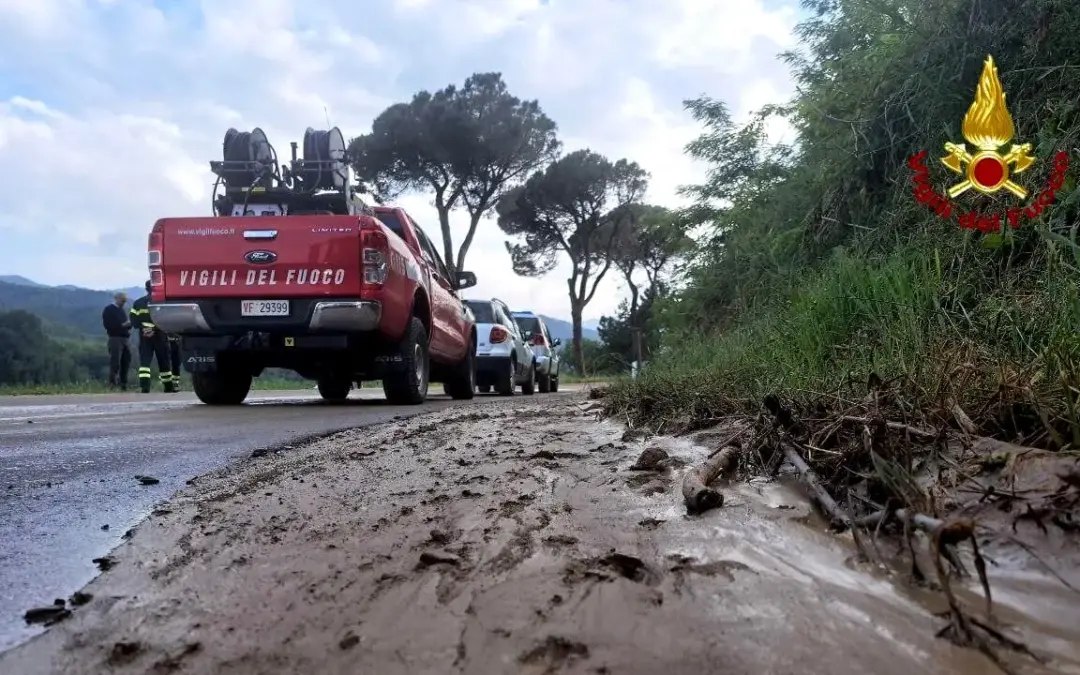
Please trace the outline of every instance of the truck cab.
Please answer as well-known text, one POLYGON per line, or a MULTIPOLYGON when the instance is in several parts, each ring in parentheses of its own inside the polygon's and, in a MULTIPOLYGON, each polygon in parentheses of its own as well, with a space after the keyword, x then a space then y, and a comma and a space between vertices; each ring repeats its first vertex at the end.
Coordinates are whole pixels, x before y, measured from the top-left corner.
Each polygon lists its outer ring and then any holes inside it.
POLYGON ((199 400, 212 405, 240 404, 246 397, 255 378, 268 368, 285 368, 316 381, 324 399, 342 400, 362 381, 381 380, 389 402, 413 405, 425 401, 430 381, 443 382, 449 396, 471 399, 475 388, 475 327, 458 294, 477 282, 471 272, 452 276, 422 229, 405 210, 388 206, 370 207, 354 192, 342 134, 338 129, 305 132, 303 159, 297 159, 297 143, 289 166, 278 166, 275 152, 260 129, 242 133, 230 128, 223 145, 224 160, 210 163, 216 177, 213 217, 163 218, 155 222, 148 239, 152 321, 165 331, 180 335, 186 364, 199 400))

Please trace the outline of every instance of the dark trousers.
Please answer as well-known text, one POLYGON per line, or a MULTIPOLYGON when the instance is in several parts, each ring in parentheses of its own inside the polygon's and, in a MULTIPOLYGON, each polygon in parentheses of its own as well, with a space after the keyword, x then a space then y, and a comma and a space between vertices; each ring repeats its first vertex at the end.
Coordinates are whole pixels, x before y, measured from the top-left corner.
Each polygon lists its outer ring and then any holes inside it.
POLYGON ((164 391, 168 392, 172 391, 172 371, 170 366, 168 341, 165 335, 159 331, 155 331, 150 337, 140 334, 139 341, 139 355, 140 365, 138 374, 141 390, 148 393, 151 389, 152 377, 151 362, 156 357, 159 375, 164 391))
POLYGON ((179 340, 169 340, 171 370, 174 381, 179 380, 181 372, 181 358, 179 340))
POLYGON ((131 352, 128 338, 109 336, 108 341, 108 348, 110 364, 109 369, 109 384, 114 386, 127 387, 128 375, 131 363, 131 352))

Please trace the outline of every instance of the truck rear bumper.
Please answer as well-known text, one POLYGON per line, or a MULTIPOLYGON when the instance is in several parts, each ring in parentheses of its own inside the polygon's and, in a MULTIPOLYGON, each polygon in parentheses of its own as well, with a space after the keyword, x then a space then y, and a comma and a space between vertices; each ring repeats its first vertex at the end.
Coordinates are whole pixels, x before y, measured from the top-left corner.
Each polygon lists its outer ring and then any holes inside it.
MULTIPOLYGON (((352 300, 314 301, 309 317, 306 322, 306 330, 313 332, 369 332, 377 329, 381 319, 381 304, 373 301, 352 300)), ((199 302, 166 302, 149 304, 149 309, 152 322, 165 332, 177 334, 208 333, 216 332, 222 328, 209 322, 199 302)), ((264 329, 264 320, 257 319, 244 328, 250 330, 264 329)))

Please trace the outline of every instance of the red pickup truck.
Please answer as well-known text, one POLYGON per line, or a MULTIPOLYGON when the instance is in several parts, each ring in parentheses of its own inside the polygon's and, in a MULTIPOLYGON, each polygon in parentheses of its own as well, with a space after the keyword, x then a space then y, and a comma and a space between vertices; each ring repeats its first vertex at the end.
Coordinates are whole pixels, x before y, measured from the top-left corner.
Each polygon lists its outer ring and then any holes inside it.
POLYGON ((185 367, 192 375, 193 387, 200 401, 213 405, 242 404, 255 378, 267 368, 286 368, 317 382, 320 395, 332 401, 346 398, 354 383, 381 379, 387 399, 394 404, 417 404, 426 400, 429 381, 443 382, 447 395, 460 400, 474 397, 476 333, 473 319, 457 292, 476 283, 475 275, 466 271, 453 279, 427 235, 403 209, 388 207, 368 208, 353 192, 340 131, 305 133, 305 159, 297 160, 294 142, 292 168, 281 172, 264 136, 258 129, 245 135, 230 129, 224 146, 225 161, 210 163, 226 190, 214 198, 216 217, 163 218, 155 223, 148 240, 152 322, 164 331, 182 336, 185 367))

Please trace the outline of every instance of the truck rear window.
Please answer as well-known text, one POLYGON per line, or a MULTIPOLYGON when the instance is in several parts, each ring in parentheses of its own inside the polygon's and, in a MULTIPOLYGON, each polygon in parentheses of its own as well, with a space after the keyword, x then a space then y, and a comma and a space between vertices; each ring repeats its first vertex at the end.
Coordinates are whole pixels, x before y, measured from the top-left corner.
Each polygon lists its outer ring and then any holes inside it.
POLYGON ((473 313, 477 323, 486 323, 491 324, 496 323, 491 303, 487 302, 471 301, 467 301, 466 303, 473 313))
POLYGON ((376 211, 375 216, 382 222, 392 231, 404 240, 403 227, 395 212, 391 211, 376 211))

